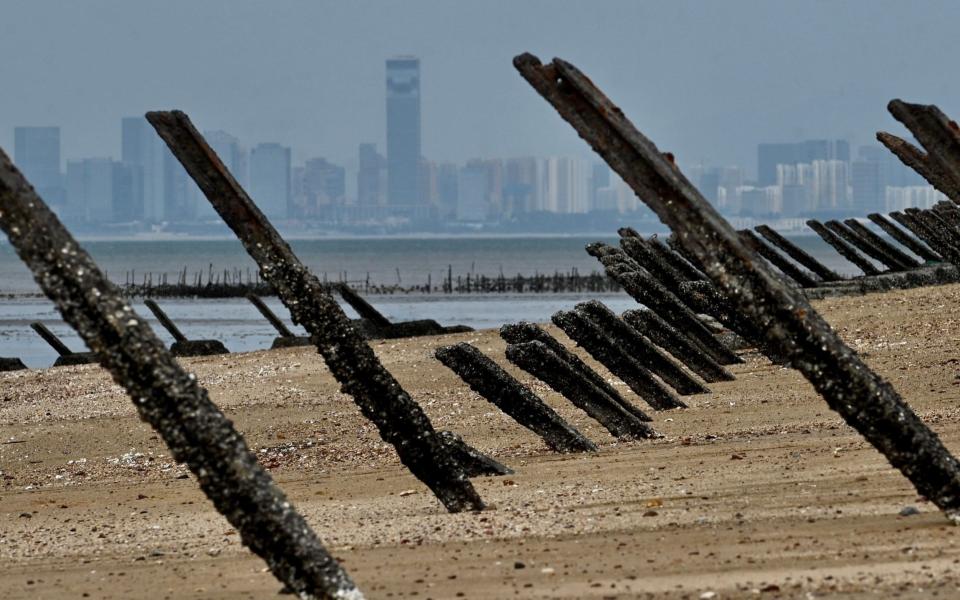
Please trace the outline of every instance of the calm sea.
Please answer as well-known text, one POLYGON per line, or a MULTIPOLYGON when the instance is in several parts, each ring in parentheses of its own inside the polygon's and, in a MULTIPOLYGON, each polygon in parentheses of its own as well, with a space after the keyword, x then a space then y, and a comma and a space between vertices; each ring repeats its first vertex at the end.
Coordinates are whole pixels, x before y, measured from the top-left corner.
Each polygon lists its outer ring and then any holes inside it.
MULTIPOLYGON (((425 284, 429 276, 437 286, 451 267, 454 275, 470 273, 488 276, 564 272, 576 268, 582 275, 598 270, 598 263, 583 250, 586 243, 601 240, 616 244, 616 237, 573 236, 565 237, 351 238, 290 241, 295 253, 318 275, 334 279, 369 280, 373 283, 425 284)), ((185 266, 191 282, 196 271, 233 269, 255 272, 255 266, 236 240, 178 240, 174 241, 89 241, 82 244, 113 281, 122 283, 131 270, 140 282, 144 273, 152 273, 155 283, 163 272, 173 282, 185 266)), ((579 294, 449 295, 415 295, 369 296, 369 300, 393 321, 432 318, 445 325, 464 324, 476 328, 488 328, 519 320, 546 321, 553 312, 573 306, 587 297, 579 294)), ((57 356, 29 327, 31 321, 42 321, 77 352, 86 348, 46 299, 23 295, 39 291, 31 276, 5 241, 0 246, 0 292, 18 294, 13 298, 0 300, 0 356, 18 356, 30 367, 48 367, 57 356)), ((190 339, 219 339, 232 351, 246 351, 269 347, 275 333, 246 299, 161 299, 160 303, 190 339)), ((823 262, 843 273, 854 269, 814 235, 791 238, 823 262)), ((618 293, 601 298, 618 312, 636 305, 627 295, 618 293)), ((141 303, 133 303, 139 314, 149 319, 162 339, 172 341, 141 303)), ((286 321, 288 313, 276 298, 266 301, 286 321)))

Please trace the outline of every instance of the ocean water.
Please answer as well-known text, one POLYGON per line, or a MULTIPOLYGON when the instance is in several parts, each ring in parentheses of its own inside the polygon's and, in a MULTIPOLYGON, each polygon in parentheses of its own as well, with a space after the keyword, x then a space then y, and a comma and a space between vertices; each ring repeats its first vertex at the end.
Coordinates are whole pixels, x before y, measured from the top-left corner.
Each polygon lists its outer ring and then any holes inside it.
MULTIPOLYGON (((367 238, 292 240, 293 251, 318 275, 334 279, 363 280, 369 276, 371 283, 425 284, 429 276, 437 286, 451 267, 455 276, 470 272, 488 276, 564 272, 577 268, 582 275, 599 270, 599 264, 583 250, 586 243, 601 240, 616 244, 616 237, 568 236, 561 237, 443 238, 367 238)), ((548 322, 550 314, 597 295, 588 293, 475 295, 414 294, 372 295, 367 299, 391 320, 434 319, 445 325, 461 324, 481 329, 521 320, 548 322)), ((93 241, 81 243, 115 282, 123 282, 127 272, 134 271, 139 282, 143 273, 152 272, 155 282, 164 272, 172 282, 185 266, 191 282, 195 271, 234 269, 255 272, 255 267, 238 242, 223 240, 173 240, 169 241, 93 241)), ((0 244, 0 308, 0 356, 19 357, 30 367, 47 367, 56 359, 56 354, 29 327, 29 322, 42 321, 74 351, 86 350, 83 343, 61 319, 50 301, 30 294, 40 292, 30 274, 7 243, 0 244)), ((232 351, 247 351, 269 347, 276 333, 246 299, 159 299, 159 303, 189 339, 219 339, 232 351)), ((800 236, 791 239, 830 267, 847 274, 856 270, 815 236, 800 236)), ((599 297, 617 313, 637 305, 624 293, 609 293, 599 297)), ((166 342, 173 340, 140 301, 133 306, 166 342)), ((266 298, 267 304, 289 324, 288 312, 276 298, 266 298)), ((356 316, 347 306, 346 313, 356 316)))

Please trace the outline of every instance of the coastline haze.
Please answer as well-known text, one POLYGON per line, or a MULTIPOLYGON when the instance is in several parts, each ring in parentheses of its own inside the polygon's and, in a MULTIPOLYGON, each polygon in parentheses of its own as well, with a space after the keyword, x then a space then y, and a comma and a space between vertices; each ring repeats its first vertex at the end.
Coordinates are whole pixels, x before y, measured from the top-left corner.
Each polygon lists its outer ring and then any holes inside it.
POLYGON ((185 109, 204 130, 228 130, 249 145, 270 141, 292 146, 295 160, 322 155, 337 161, 354 160, 358 143, 371 142, 385 148, 384 59, 398 55, 418 55, 422 64, 423 151, 426 158, 461 162, 476 156, 570 155, 593 158, 582 142, 551 113, 514 72, 509 59, 523 51, 566 58, 586 70, 658 144, 674 152, 681 163, 741 164, 753 174, 757 142, 811 138, 847 138, 854 144, 870 143, 875 130, 892 125, 883 107, 894 96, 936 105, 955 114, 960 85, 936 64, 960 7, 944 1, 907 5, 887 1, 805 4, 657 2, 551 3, 356 2, 347 4, 304 2, 262 3, 216 0, 197 4, 180 0, 159 4, 106 1, 66 4, 40 0, 6 5, 0 29, 0 47, 9 59, 4 68, 6 93, 0 99, 0 145, 11 150, 15 125, 62 125, 64 159, 85 156, 120 156, 120 118, 159 108, 185 109))

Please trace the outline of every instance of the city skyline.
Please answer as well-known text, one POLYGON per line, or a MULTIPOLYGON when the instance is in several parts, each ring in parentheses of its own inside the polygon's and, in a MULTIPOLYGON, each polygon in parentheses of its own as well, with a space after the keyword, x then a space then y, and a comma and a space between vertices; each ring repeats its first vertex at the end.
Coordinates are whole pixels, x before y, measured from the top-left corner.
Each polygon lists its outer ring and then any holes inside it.
MULTIPOLYGON (((447 227, 451 225, 498 227, 506 223, 537 228, 525 216, 534 214, 623 216, 650 218, 629 188, 597 159, 563 155, 474 157, 459 163, 449 157, 423 156, 422 70, 419 56, 397 55, 384 59, 385 153, 381 153, 376 142, 356 140, 354 157, 338 163, 323 156, 309 156, 295 162, 292 147, 279 141, 246 141, 223 129, 204 131, 214 149, 270 219, 335 229, 346 227, 447 227)), ((928 206, 942 197, 880 145, 857 146, 852 153, 850 139, 763 140, 756 145, 755 178, 740 164, 679 163, 707 200, 728 217, 802 220, 807 217, 861 217, 871 212, 895 210, 915 205, 928 206)), ((199 233, 216 226, 217 217, 192 180, 142 116, 120 119, 120 161, 107 157, 66 158, 62 153, 60 126, 15 126, 15 159, 67 222, 91 227, 130 226, 141 231, 170 223, 199 233)), ((556 222, 560 230, 578 226, 573 222, 556 222)))
POLYGON ((293 162, 320 155, 340 164, 353 157, 358 141, 374 142, 386 154, 386 119, 381 92, 384 78, 382 56, 416 54, 429 77, 423 78, 423 154, 461 162, 477 156, 588 156, 588 151, 524 86, 509 62, 521 51, 566 58, 586 69, 641 127, 684 164, 740 164, 754 177, 751 161, 755 145, 764 141, 845 138, 855 147, 870 141, 876 129, 897 127, 884 108, 894 96, 937 105, 956 113, 960 86, 935 66, 960 5, 929 1, 922 10, 887 1, 800 4, 736 1, 720 3, 648 2, 569 3, 556 12, 545 2, 467 4, 412 0, 402 3, 326 3, 289 1, 265 7, 250 2, 169 2, 162 6, 101 0, 79 4, 38 1, 7 6, 0 28, 0 46, 11 59, 4 67, 8 92, 0 101, 0 146, 11 148, 13 125, 60 125, 64 133, 64 156, 116 156, 113 125, 121 117, 167 108, 183 108, 206 130, 225 130, 249 142, 279 141, 293 148, 293 162), (43 44, 35 29, 24 23, 44 23, 43 44), (544 12, 551 13, 550 27, 541 26, 544 12))
MULTIPOLYGON (((643 209, 630 190, 603 163, 575 157, 521 157, 473 158, 461 164, 424 158, 415 164, 414 201, 405 195, 400 202, 390 201, 390 162, 370 143, 358 143, 358 164, 367 165, 353 171, 319 156, 295 165, 289 147, 273 142, 248 145, 225 130, 204 131, 213 148, 270 218, 338 227, 393 222, 399 217, 414 224, 497 223, 515 221, 527 214, 548 213, 563 215, 595 213, 630 214, 643 209), (347 180, 355 177, 357 185, 348 191, 347 180)), ((879 144, 852 149, 846 140, 803 140, 758 144, 756 164, 763 179, 749 180, 743 166, 686 165, 686 174, 717 209, 733 218, 800 219, 812 216, 865 216, 868 212, 897 210, 910 206, 928 206, 943 197, 879 144)), ((214 223, 217 217, 185 172, 143 117, 126 117, 121 120, 121 161, 105 157, 60 157, 60 130, 56 127, 15 127, 15 157, 68 222, 97 226, 128 223, 214 223), (67 169, 55 173, 62 158, 67 169)), ((389 110, 390 88, 385 93, 389 110)))

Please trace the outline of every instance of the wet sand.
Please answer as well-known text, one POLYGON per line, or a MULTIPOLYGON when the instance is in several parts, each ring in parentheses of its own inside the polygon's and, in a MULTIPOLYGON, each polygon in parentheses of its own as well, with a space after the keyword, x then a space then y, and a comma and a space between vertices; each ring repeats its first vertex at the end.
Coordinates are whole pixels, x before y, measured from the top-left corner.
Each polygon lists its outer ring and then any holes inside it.
MULTIPOLYGON (((516 470, 516 475, 474 480, 491 509, 478 514, 447 514, 426 488, 405 471, 308 347, 185 360, 314 528, 369 598, 960 598, 960 534, 863 440, 837 418, 799 375, 749 353, 746 364, 733 367, 738 380, 710 385, 712 393, 683 398, 691 408, 653 414, 661 440, 621 443, 550 389, 508 364, 496 331, 374 343, 377 353, 440 428, 451 429, 516 470), (471 391, 431 356, 435 346, 458 341, 474 343, 539 393, 555 409, 602 448, 594 455, 560 456, 471 391), (910 506, 919 514, 900 516, 910 506)), ((137 419, 131 402, 97 365, 0 375, 0 596, 9 598, 259 598, 276 596, 281 586, 247 550, 149 428, 137 419)), ((820 301, 816 305, 847 341, 894 386, 958 455, 960 447, 960 285, 820 301)), ((617 381, 629 399, 641 402, 617 381)))

